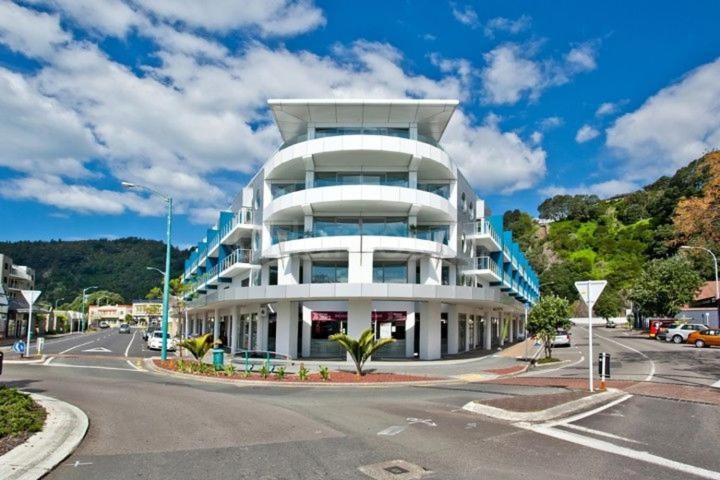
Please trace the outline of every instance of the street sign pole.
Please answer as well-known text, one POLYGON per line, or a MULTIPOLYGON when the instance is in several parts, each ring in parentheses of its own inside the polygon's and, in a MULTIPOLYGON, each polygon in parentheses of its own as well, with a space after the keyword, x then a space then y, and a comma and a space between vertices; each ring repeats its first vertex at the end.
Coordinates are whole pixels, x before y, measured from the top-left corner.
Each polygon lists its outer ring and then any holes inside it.
POLYGON ((31 341, 31 337, 33 322, 32 316, 33 314, 33 305, 41 293, 41 291, 27 290, 20 290, 23 296, 27 302, 29 306, 29 311, 27 327, 27 336, 26 355, 30 356, 31 341))
POLYGON ((588 309, 588 321, 589 355, 588 359, 589 375, 589 391, 594 392, 593 377, 593 348, 592 325, 592 312, 594 304, 607 284, 607 281, 603 280, 576 281, 575 286, 577 290, 588 309))

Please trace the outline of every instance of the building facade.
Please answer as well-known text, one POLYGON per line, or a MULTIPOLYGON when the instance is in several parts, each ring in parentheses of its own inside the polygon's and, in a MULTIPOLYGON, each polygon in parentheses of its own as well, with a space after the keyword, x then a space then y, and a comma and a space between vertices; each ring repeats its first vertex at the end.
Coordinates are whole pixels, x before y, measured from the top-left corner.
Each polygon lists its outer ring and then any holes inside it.
POLYGON ((0 306, 0 338, 22 338, 26 337, 29 308, 20 290, 33 290, 35 285, 35 271, 29 267, 15 264, 10 256, 0 253, 0 283, 2 287, 1 297, 6 299, 0 303, 8 302, 6 307, 0 306))
POLYGON ((126 315, 133 315, 133 305, 90 305, 88 313, 89 320, 92 325, 96 325, 100 321, 105 321, 112 324, 117 324, 125 322, 126 315))
POLYGON ((502 230, 502 216, 493 216, 439 143, 458 102, 453 100, 272 100, 268 101, 284 143, 274 153, 194 249, 185 264, 184 280, 191 288, 187 296, 188 318, 184 333, 212 332, 233 350, 263 350, 294 358, 345 357, 341 349, 327 337, 342 330, 354 336, 371 327, 377 336, 397 339, 377 356, 435 359, 473 349, 491 349, 519 336, 524 309, 539 299, 539 280, 509 232, 502 230))

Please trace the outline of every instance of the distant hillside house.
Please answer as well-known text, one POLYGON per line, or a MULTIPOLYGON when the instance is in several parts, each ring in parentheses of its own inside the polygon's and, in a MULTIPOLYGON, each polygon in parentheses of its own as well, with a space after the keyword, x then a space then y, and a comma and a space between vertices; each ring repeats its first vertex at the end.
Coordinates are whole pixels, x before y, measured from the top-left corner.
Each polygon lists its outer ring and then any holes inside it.
POLYGON ((703 323, 713 328, 719 328, 718 313, 719 306, 716 297, 716 288, 715 281, 708 281, 699 289, 692 302, 688 305, 682 308, 677 317, 690 320, 694 322, 703 323))

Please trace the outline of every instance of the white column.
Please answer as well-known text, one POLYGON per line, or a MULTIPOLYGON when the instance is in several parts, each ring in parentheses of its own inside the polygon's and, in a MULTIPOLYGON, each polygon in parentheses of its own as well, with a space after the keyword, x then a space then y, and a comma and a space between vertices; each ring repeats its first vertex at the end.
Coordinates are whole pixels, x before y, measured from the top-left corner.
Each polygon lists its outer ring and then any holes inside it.
POLYGON ((302 309, 302 349, 301 353, 302 357, 307 358, 311 356, 311 333, 312 323, 311 318, 312 310, 303 304, 302 309))
POLYGON ((499 339, 499 345, 500 347, 504 346, 505 342, 504 328, 506 320, 504 313, 504 312, 501 311, 498 315, 499 315, 498 327, 499 339))
POLYGON ((408 260, 408 283, 413 284, 417 283, 416 272, 417 259, 412 258, 408 260))
POLYGON ((372 283, 373 263, 373 252, 368 252, 348 251, 348 283, 372 283))
POLYGON ((291 358, 297 358, 297 337, 298 333, 297 326, 298 314, 296 302, 282 301, 277 303, 276 313, 277 317, 276 342, 276 351, 280 354, 285 355, 291 358))
POLYGON ((514 330, 515 318, 511 318, 509 319, 508 320, 509 324, 509 328, 508 335, 509 343, 513 343, 515 339, 514 336, 514 330))
POLYGON ((451 304, 448 309, 448 326, 447 330, 448 340, 448 354, 457 354, 459 350, 458 342, 459 340, 459 333, 458 310, 457 305, 451 304))
POLYGON ((220 320, 219 309, 215 309, 214 311, 213 326, 213 341, 216 341, 220 339, 221 330, 220 327, 220 320))
POLYGON ((414 311, 410 312, 410 310, 407 314, 405 326, 405 337, 406 353, 406 357, 410 358, 414 357, 415 346, 414 341, 415 336, 416 320, 416 314, 414 311))
MULTIPOLYGON (((372 304, 371 300, 361 299, 363 300, 348 300, 348 309, 347 332, 349 336, 357 339, 363 331, 370 327, 371 321, 372 304)), ((349 354, 347 359, 350 360, 349 354)))
POLYGON ((492 347, 492 317, 483 312, 483 318, 485 319, 484 326, 485 326, 484 333, 484 341, 483 350, 490 350, 492 347))
POLYGON ((432 360, 441 358, 441 317, 440 319, 441 310, 439 302, 421 302, 421 320, 419 340, 420 341, 419 350, 421 360, 432 360))
POLYGON ((230 312, 230 315, 226 316, 225 319, 225 337, 227 342, 227 346, 229 347, 231 342, 231 332, 232 312, 230 312))
POLYGON ((231 322, 230 339, 230 351, 231 355, 235 355, 237 351, 238 344, 239 324, 240 306, 234 306, 232 310, 231 322))
POLYGON ((299 270, 299 257, 288 255, 278 259, 278 285, 287 285, 298 284, 299 270))
POLYGON ((258 329, 259 349, 264 351, 268 349, 269 323, 267 308, 265 315, 261 315, 258 311, 258 329))
POLYGON ((203 334, 204 335, 207 331, 206 327, 208 316, 208 312, 206 311, 204 312, 203 313, 201 319, 201 334, 203 334))
MULTIPOLYGON (((420 283, 427 285, 441 285, 441 273, 442 261, 440 258, 432 257, 424 257, 420 259, 420 283)), ((424 319, 421 314, 421 323, 424 319)))

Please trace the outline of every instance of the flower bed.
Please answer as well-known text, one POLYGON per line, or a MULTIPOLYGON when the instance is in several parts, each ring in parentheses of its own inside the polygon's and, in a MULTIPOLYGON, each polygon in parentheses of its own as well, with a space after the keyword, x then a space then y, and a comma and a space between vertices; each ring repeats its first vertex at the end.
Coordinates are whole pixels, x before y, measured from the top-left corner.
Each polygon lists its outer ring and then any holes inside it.
POLYGON ((34 402, 30 396, 11 388, 0 386, 0 455, 25 442, 32 434, 41 430, 44 424, 47 413, 44 408, 34 402))
MULTIPOLYGON (((329 372, 328 380, 324 380, 319 372, 309 372, 306 380, 301 380, 297 374, 286 373, 282 379, 278 377, 277 373, 270 373, 265 379, 256 370, 247 375, 241 370, 236 370, 231 373, 229 370, 215 372, 210 364, 205 364, 204 370, 191 372, 186 369, 178 368, 178 362, 174 359, 164 361, 155 359, 154 364, 161 369, 206 377, 245 381, 264 381, 270 383, 292 383, 319 382, 331 384, 337 384, 350 383, 354 384, 361 383, 408 382, 417 382, 439 380, 435 377, 375 372, 369 372, 361 377, 357 376, 354 371, 337 370, 329 372)), ((185 361, 185 366, 192 362, 185 361)))

